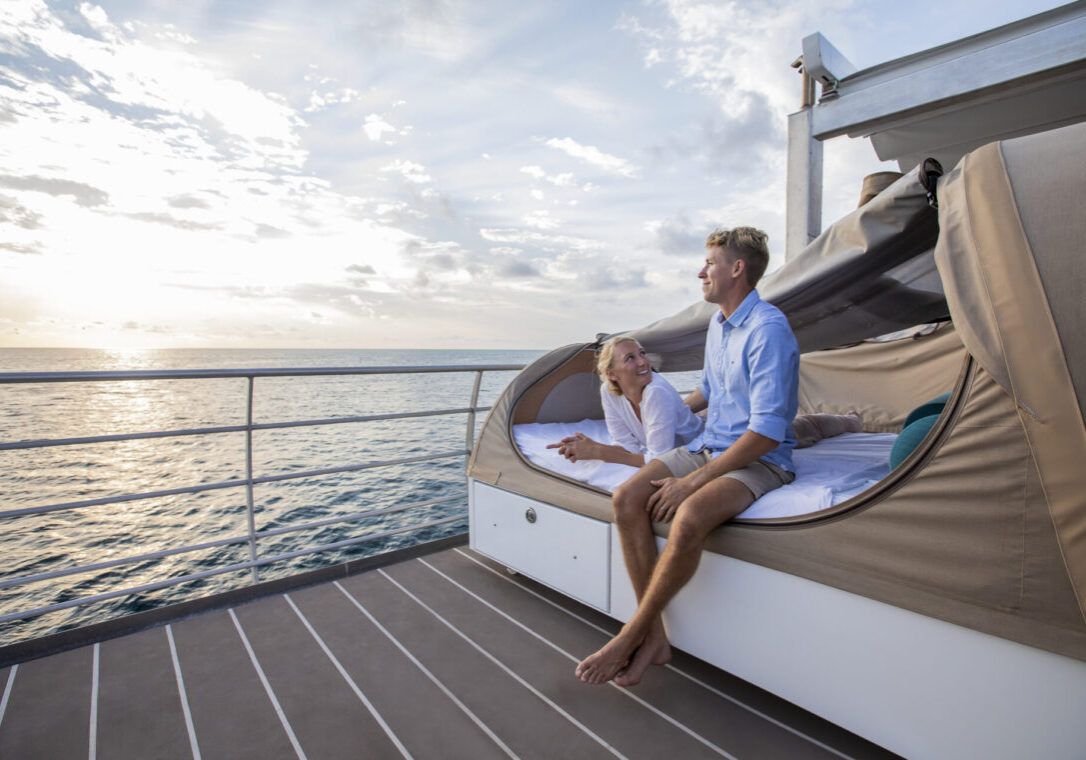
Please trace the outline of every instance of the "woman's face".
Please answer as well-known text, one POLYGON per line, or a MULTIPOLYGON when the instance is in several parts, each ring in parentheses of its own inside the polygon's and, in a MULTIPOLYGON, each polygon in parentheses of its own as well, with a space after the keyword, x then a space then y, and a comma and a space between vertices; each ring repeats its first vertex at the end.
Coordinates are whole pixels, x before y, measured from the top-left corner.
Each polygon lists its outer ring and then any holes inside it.
POLYGON ((635 390, 643 388, 651 382, 651 369, 650 362, 643 348, 634 341, 623 341, 615 346, 611 363, 607 376, 618 384, 624 395, 629 396, 635 390))

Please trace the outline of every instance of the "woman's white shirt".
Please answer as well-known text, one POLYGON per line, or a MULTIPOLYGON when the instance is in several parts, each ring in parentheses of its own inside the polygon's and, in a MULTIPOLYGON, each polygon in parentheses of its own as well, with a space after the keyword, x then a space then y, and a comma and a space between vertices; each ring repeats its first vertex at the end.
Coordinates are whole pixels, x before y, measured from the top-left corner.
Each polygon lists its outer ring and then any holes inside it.
POLYGON ((607 427, 613 442, 631 452, 644 454, 646 463, 663 453, 688 442, 701 432, 704 421, 692 412, 675 389, 663 378, 653 371, 651 383, 644 388, 640 405, 641 419, 635 414, 632 403, 624 396, 614 395, 608 389, 606 383, 601 383, 600 392, 607 427))

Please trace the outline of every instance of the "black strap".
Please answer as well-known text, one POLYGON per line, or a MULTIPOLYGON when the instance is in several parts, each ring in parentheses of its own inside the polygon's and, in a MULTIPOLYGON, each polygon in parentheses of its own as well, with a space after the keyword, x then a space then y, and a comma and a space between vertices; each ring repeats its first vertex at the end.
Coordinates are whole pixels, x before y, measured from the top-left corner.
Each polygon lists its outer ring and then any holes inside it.
POLYGON ((924 160, 921 165, 919 171, 918 178, 926 190, 926 196, 930 207, 938 209, 938 200, 936 194, 937 181, 944 173, 940 162, 933 158, 929 157, 924 160))

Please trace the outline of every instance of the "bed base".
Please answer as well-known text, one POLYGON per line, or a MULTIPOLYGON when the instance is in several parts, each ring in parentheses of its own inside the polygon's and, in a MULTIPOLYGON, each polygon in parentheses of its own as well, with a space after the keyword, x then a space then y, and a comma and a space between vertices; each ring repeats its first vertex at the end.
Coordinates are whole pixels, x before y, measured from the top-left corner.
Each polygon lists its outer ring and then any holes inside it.
MULTIPOLYGON (((1086 663, 948 623, 732 557, 704 552, 696 575, 668 607, 664 620, 673 645, 908 758, 1081 758, 1086 742, 1086 723, 1080 714, 1086 699, 1086 663)), ((624 569, 615 526, 470 479, 471 548, 624 622, 635 610, 634 594, 624 569)))

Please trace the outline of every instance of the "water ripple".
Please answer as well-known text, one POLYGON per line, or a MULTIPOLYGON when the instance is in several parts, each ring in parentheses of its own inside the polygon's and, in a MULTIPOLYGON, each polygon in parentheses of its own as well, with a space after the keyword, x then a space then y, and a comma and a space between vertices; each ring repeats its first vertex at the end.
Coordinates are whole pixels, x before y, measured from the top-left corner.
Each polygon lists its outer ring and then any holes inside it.
MULTIPOLYGON (((265 530, 447 496, 464 496, 449 503, 264 538, 257 543, 260 558, 455 516, 462 520, 261 567, 262 581, 452 535, 466 529, 465 456, 445 460, 256 485, 253 490, 256 529, 265 530)), ((0 556, 5 557, 3 578, 18 577, 247 534, 246 488, 234 488, 147 499, 16 518, 0 518, 0 556)), ((246 450, 244 433, 216 434, 0 452, 0 509, 4 510, 244 479, 246 450)), ((0 386, 0 442, 245 424, 246 380, 217 379, 98 383, 73 386, 54 384, 0 386)), ((103 350, 0 349, 0 372, 233 367, 368 366, 494 363, 526 363, 539 352, 375 351, 157 351, 119 356, 103 350)), ((253 435, 253 467, 255 476, 320 469, 455 450, 463 446, 466 416, 455 416, 256 431, 253 435)), ((474 377, 469 374, 257 379, 253 419, 263 422, 378 414, 467 406, 474 377)), ((0 615, 249 561, 247 542, 0 589, 0 615)), ((136 594, 0 625, 1 645, 252 583, 249 570, 203 578, 159 591, 136 594)), ((490 405, 513 373, 485 374, 479 404, 490 405)))

